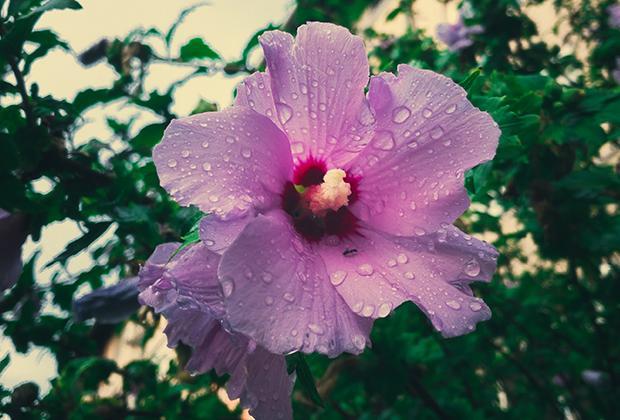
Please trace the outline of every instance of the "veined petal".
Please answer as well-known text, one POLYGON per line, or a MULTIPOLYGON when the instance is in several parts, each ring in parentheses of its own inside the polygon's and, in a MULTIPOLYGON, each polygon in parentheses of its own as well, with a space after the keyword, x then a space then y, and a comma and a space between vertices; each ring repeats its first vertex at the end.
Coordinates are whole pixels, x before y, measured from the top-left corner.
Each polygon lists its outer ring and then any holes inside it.
POLYGON ((367 127, 375 122, 364 100, 364 89, 368 82, 369 70, 367 57, 362 39, 351 34, 347 29, 328 23, 312 22, 298 27, 296 39, 287 33, 276 31, 267 32, 260 37, 260 42, 265 54, 269 77, 257 76, 244 85, 255 93, 252 99, 246 94, 248 104, 251 99, 259 112, 270 113, 274 111, 277 120, 290 139, 293 156, 300 159, 310 156, 325 158, 329 163, 340 164, 359 151, 370 139, 367 127), (253 81, 264 83, 268 78, 271 83, 271 89, 254 90, 253 81), (273 99, 274 107, 269 107, 266 95, 273 99))
POLYGON ((464 171, 493 158, 497 147, 500 131, 491 117, 473 106, 468 100, 465 91, 450 79, 433 72, 400 64, 398 77, 385 73, 372 79, 368 98, 377 119, 377 132, 372 142, 351 164, 352 173, 360 175, 359 199, 350 209, 360 218, 379 230, 406 236, 436 231, 442 224, 450 224, 468 207, 469 201, 464 185, 464 171))
POLYGON ((342 241, 336 245, 325 240, 317 250, 324 261, 332 283, 351 309, 362 316, 373 318, 384 317, 404 301, 412 301, 426 313, 437 330, 441 331, 444 336, 453 336, 463 334, 473 330, 475 324, 490 317, 490 311, 481 299, 472 296, 468 284, 473 281, 489 281, 495 269, 497 253, 493 247, 462 233, 455 227, 449 226, 434 233, 418 237, 398 237, 381 233, 368 229, 361 229, 361 235, 342 241))
POLYGON ((299 350, 308 353, 315 351, 334 357, 344 351, 357 354, 365 348, 372 321, 355 315, 348 307, 329 281, 321 260, 312 250, 309 244, 301 239, 291 225, 288 215, 281 211, 273 211, 266 215, 260 215, 248 225, 223 255, 218 272, 225 298, 226 319, 231 329, 247 335, 271 352, 284 354, 299 350))
POLYGON ((154 150, 153 157, 162 186, 182 205, 194 204, 204 211, 212 213, 221 218, 233 218, 270 208, 279 203, 279 195, 285 182, 290 179, 292 171, 292 158, 287 138, 269 119, 245 107, 235 107, 219 112, 205 113, 173 121, 166 130, 163 140, 154 150))

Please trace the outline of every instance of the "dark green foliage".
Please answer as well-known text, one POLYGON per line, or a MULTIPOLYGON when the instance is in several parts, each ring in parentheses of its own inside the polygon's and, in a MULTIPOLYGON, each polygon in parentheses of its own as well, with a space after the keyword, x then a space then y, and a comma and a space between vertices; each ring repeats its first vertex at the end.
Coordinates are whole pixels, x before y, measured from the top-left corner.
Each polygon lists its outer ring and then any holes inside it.
MULTIPOLYGON (((402 62, 441 72, 463 85, 474 105, 491 113, 503 131, 496 158, 468 172, 465 182, 474 205, 457 223, 468 232, 491 240, 501 253, 498 272, 492 283, 475 288, 493 310, 493 318, 465 337, 442 339, 413 304, 402 305, 390 318, 377 320, 372 336, 373 347, 359 357, 289 356, 289 369, 298 376, 293 401, 296 418, 422 419, 449 418, 488 419, 615 418, 620 409, 619 266, 620 239, 618 145, 620 118, 620 90, 611 76, 620 53, 620 30, 609 27, 606 9, 616 1, 530 0, 528 4, 552 3, 570 27, 564 42, 583 45, 587 54, 579 57, 541 41, 535 24, 523 11, 518 0, 475 0, 469 24, 482 24, 486 29, 469 48, 457 54, 440 49, 429 35, 413 25, 412 0, 401 0, 387 18, 407 17, 408 27, 399 38, 366 28, 361 34, 371 47, 372 72, 393 71, 402 62), (598 384, 583 376, 588 369, 602 373, 598 384)), ((105 40, 95 45, 83 64, 105 61, 117 74, 111 87, 81 90, 72 101, 40 95, 38 86, 27 78, 32 65, 54 48, 70 49, 51 29, 37 29, 37 20, 48 10, 80 7, 75 0, 0 0, 0 100, 0 208, 27 215, 30 236, 37 241, 43 227, 66 218, 78 223, 83 232, 50 263, 51 283, 43 285, 34 269, 37 253, 25 265, 20 281, 0 297, 0 327, 20 353, 36 345, 48 349, 58 362, 58 375, 45 395, 30 381, 11 390, 0 386, 0 410, 18 419, 239 418, 219 401, 215 390, 226 381, 212 373, 191 377, 182 368, 190 350, 183 345, 176 349, 178 359, 165 366, 150 360, 139 360, 122 367, 102 356, 106 345, 124 326, 77 324, 70 319, 71 302, 80 286, 99 288, 105 275, 133 276, 158 244, 175 240, 185 246, 198 240, 198 209, 178 207, 161 188, 150 154, 170 121, 178 116, 171 111, 176 90, 189 79, 178 80, 162 92, 145 92, 143 87, 152 62, 193 67, 192 77, 220 71, 232 75, 252 72, 248 60, 260 34, 277 26, 270 25, 253 36, 235 61, 226 63, 213 48, 219 40, 203 40, 199 33, 177 51, 169 51, 175 32, 186 16, 205 2, 185 9, 170 30, 137 29, 122 39, 105 40), (158 118, 145 125, 140 118, 109 116, 106 122, 120 148, 112 149, 104 134, 76 147, 73 136, 86 110, 112 103, 138 106, 158 118), (98 264, 70 279, 64 269, 72 257, 86 250, 98 264), (114 378, 123 382, 116 395, 103 398, 97 389, 114 378), (42 194, 32 182, 44 178, 52 187, 42 194), (156 55, 155 41, 166 47, 165 57, 156 55)), ((280 28, 292 32, 307 19, 329 21, 353 28, 364 12, 379 2, 372 0, 299 0, 291 18, 280 28)), ((143 343, 155 334, 159 317, 144 308, 128 321, 144 331, 143 343)), ((201 100, 194 112, 215 111, 218 105, 201 100)), ((12 361, 1 355, 0 374, 12 361)))

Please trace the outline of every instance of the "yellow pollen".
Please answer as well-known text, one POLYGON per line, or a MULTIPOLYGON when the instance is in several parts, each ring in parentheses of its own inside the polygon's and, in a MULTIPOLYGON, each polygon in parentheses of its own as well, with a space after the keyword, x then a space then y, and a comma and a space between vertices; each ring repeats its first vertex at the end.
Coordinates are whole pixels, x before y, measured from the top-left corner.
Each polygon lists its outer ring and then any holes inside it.
POLYGON ((351 193, 351 188, 350 184, 345 182, 346 172, 341 169, 330 169, 325 174, 323 178, 324 183, 309 188, 307 192, 306 196, 310 210, 315 214, 321 214, 328 210, 335 211, 348 204, 348 198, 351 193))

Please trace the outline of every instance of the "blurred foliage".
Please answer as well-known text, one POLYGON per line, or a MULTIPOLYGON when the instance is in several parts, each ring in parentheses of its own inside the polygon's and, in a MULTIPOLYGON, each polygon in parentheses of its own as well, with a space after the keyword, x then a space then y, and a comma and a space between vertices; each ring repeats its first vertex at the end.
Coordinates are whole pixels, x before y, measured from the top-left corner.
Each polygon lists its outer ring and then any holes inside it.
MULTIPOLYGON (((414 0, 400 0, 387 19, 403 19, 408 28, 400 38, 364 28, 373 72, 396 70, 397 63, 407 63, 446 74, 466 87, 473 103, 492 114, 503 130, 496 159, 467 173, 466 183, 474 204, 458 223, 467 231, 490 239, 501 252, 498 272, 491 284, 477 287, 495 314, 468 336, 447 340, 434 333, 422 313, 409 303, 386 319, 378 320, 373 331, 373 348, 357 358, 345 355, 333 360, 318 356, 294 357, 288 367, 297 370, 299 391, 293 394, 295 417, 328 419, 539 418, 614 418, 620 409, 620 341, 613 338, 620 327, 618 267, 620 240, 618 167, 600 155, 618 151, 620 119, 620 91, 610 74, 620 53, 620 31, 609 27, 607 9, 614 1, 546 0, 475 0, 467 24, 483 24, 485 32, 475 37, 474 45, 459 53, 448 52, 415 25, 414 0), (522 6, 552 3, 558 16, 555 29, 573 49, 546 44, 522 6), (600 373, 598 382, 583 374, 590 369, 600 373)), ((48 349, 57 359, 59 372, 50 392, 42 396, 36 383, 24 383, 12 389, 0 388, 0 409, 14 418, 238 418, 239 412, 229 412, 215 394, 223 379, 210 374, 192 377, 182 370, 188 348, 177 348, 178 358, 165 367, 150 360, 139 360, 122 367, 103 357, 104 346, 123 326, 73 322, 69 312, 78 287, 99 288, 105 275, 133 276, 158 243, 192 239, 197 210, 177 206, 160 187, 150 154, 167 124, 176 117, 171 108, 176 90, 191 78, 223 73, 234 75, 254 72, 250 58, 260 32, 254 36, 236 61, 227 62, 198 34, 174 52, 172 39, 185 17, 203 3, 184 11, 170 30, 137 29, 122 39, 103 40, 78 57, 85 66, 105 61, 118 76, 111 87, 81 90, 72 101, 39 94, 39 86, 28 79, 31 66, 53 49, 70 49, 51 29, 37 29, 37 20, 48 10, 80 7, 75 0, 0 0, 0 102, 0 208, 27 215, 31 237, 37 241, 44 226, 67 218, 78 223, 83 233, 49 264, 54 271, 50 285, 38 283, 34 267, 37 255, 27 262, 18 284, 0 297, 1 327, 20 353, 36 345, 48 349), (73 136, 84 123, 84 112, 111 104, 130 105, 158 118, 146 126, 137 117, 122 121, 112 111, 106 120, 113 138, 96 138, 77 144, 73 136), (189 67, 190 73, 163 92, 144 90, 152 63, 189 67), (97 264, 73 278, 67 278, 65 267, 72 257, 87 248, 97 264), (118 396, 101 397, 98 387, 115 376, 123 381, 118 396), (35 186, 40 179, 51 183, 50 191, 40 192, 35 186)), ((306 20, 325 20, 353 28, 365 11, 378 5, 378 0, 301 0, 282 29, 292 31, 306 20)), ((144 309, 127 321, 143 328, 145 341, 153 335, 159 319, 144 309)), ((218 106, 201 99, 194 112, 214 111, 218 106)), ((0 372, 11 362, 8 356, 0 360, 0 372)))

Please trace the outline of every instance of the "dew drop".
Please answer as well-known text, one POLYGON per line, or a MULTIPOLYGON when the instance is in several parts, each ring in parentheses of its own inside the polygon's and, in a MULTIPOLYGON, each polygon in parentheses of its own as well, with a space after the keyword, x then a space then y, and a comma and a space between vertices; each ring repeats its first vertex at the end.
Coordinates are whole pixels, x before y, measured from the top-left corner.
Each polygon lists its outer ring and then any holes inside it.
POLYGON ((428 108, 424 108, 422 112, 422 116, 425 118, 431 118, 433 114, 433 112, 432 110, 428 108))
POLYGON ((242 156, 247 159, 248 158, 250 158, 252 154, 251 150, 247 148, 243 148, 241 152, 242 156))
POLYGON ((392 119, 394 123, 400 124, 404 122, 410 117, 411 113, 411 112, 408 107, 402 106, 398 106, 400 107, 395 108, 392 113, 392 119))
POLYGON ((450 300, 446 302, 446 305, 452 309, 456 310, 460 310, 461 308, 461 307, 460 303, 454 300, 450 300))
POLYGON ((471 302, 469 305, 470 309, 475 312, 477 312, 481 310, 482 309, 482 305, 478 302, 471 302))
POLYGON ((312 323, 308 324, 308 329, 315 334, 320 335, 324 334, 325 331, 324 330, 320 325, 312 323))
POLYGON ((282 125, 286 124, 291 118, 292 118, 293 114, 292 108, 288 105, 283 103, 278 103, 275 105, 279 120, 282 125))
POLYGON ((378 316, 382 318, 386 317, 391 312, 392 306, 390 303, 386 302, 380 305, 378 309, 378 316))
POLYGON ((202 164, 202 166, 203 170, 208 172, 209 171, 210 171, 212 167, 210 163, 206 162, 202 164))
POLYGON ((365 349, 366 341, 365 337, 359 334, 357 334, 352 336, 352 340, 353 344, 357 349, 361 350, 365 349))
POLYGON ((295 301, 295 296, 292 294, 288 292, 287 292, 283 294, 283 299, 288 302, 291 303, 295 301))
POLYGON ((464 273, 471 277, 477 276, 480 272, 480 265, 476 259, 473 258, 465 264, 464 273))
POLYGON ((209 142, 207 141, 205 141, 202 143, 202 147, 205 148, 205 149, 209 147, 209 142))
POLYGON ((342 284, 347 276, 347 272, 342 270, 339 270, 332 273, 331 272, 330 279, 331 283, 335 286, 342 284))
POLYGON ((177 165, 177 161, 174 159, 170 159, 169 161, 168 159, 167 166, 171 168, 175 168, 177 165))
POLYGON ((406 254, 401 253, 401 254, 398 255, 397 258, 398 263, 403 264, 407 263, 408 262, 408 258, 406 254))
POLYGON ((221 280, 221 285, 224 296, 227 297, 231 296, 234 290, 234 284, 233 279, 229 277, 226 277, 221 280))
POLYGON ((261 274, 261 278, 264 283, 269 284, 273 281, 273 275, 270 273, 266 273, 268 272, 261 274))
POLYGON ((432 139, 436 140, 440 138, 443 134, 444 133, 443 129, 439 126, 437 126, 431 130, 430 135, 432 139))
POLYGON ((404 277, 410 280, 413 280, 415 277, 414 273, 413 273, 409 271, 408 271, 403 274, 404 277))
POLYGON ((373 274, 374 270, 371 264, 366 263, 359 266, 358 266, 356 271, 361 275, 366 276, 371 276, 369 275, 373 274))
POLYGON ((365 306, 364 307, 361 314, 366 317, 371 317, 374 313, 375 309, 374 305, 369 304, 365 306))
POLYGON ((292 153, 296 154, 300 154, 304 152, 304 144, 301 142, 296 142, 291 144, 291 149, 292 153))
POLYGON ((181 152, 181 156, 184 158, 185 158, 189 157, 190 153, 189 150, 184 150, 181 152))
POLYGON ((388 151, 393 149, 395 145, 395 141, 393 136, 391 132, 387 131, 380 131, 374 136, 372 144, 374 148, 379 150, 388 151))
POLYGON ((269 296, 268 295, 265 299, 265 304, 269 306, 271 306, 274 302, 274 301, 273 297, 269 296))
POLYGON ((451 114, 455 112, 457 108, 457 106, 456 104, 452 104, 446 108, 445 113, 447 114, 451 114))

